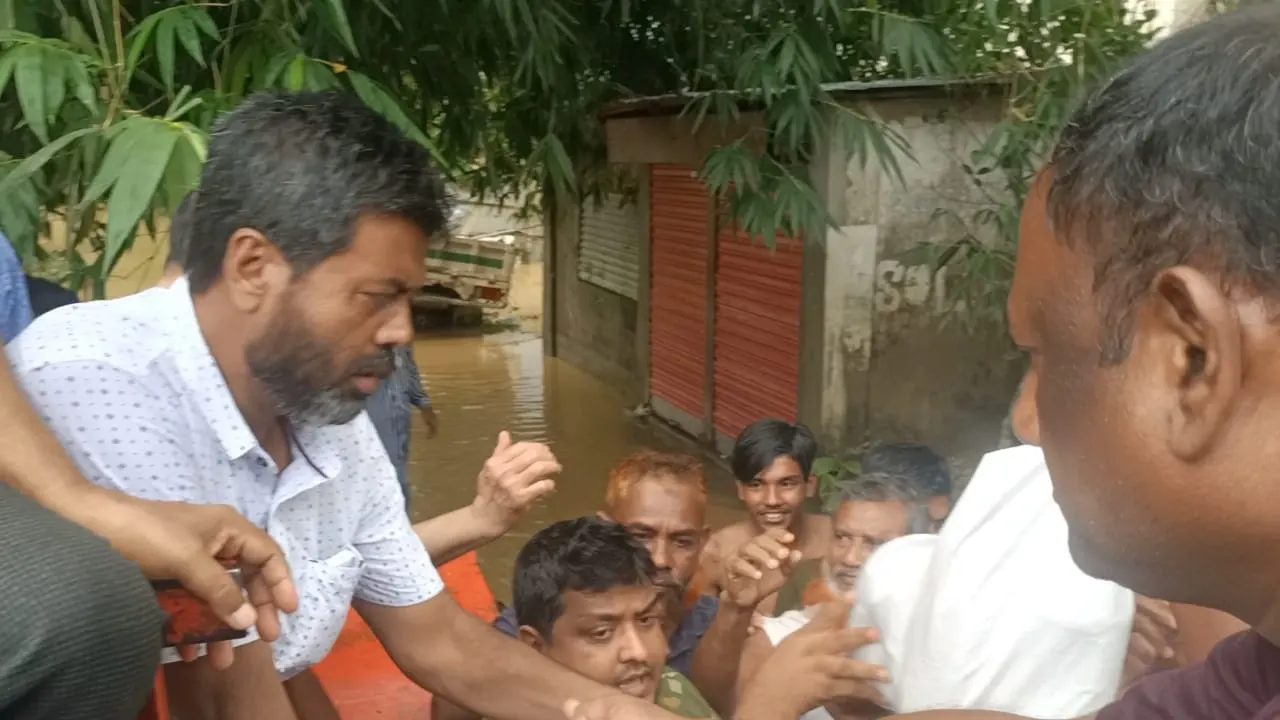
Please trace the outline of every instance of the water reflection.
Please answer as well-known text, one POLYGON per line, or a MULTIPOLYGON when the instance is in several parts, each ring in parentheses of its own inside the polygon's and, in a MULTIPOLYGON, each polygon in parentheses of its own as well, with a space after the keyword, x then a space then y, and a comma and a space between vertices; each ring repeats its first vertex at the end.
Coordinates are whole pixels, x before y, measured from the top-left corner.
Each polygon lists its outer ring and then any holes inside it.
MULTIPOLYGON (((412 486, 415 521, 463 506, 473 498, 477 471, 492 451, 498 432, 507 428, 515 439, 549 442, 564 468, 556 493, 535 507, 509 534, 479 551, 479 562, 496 596, 505 602, 510 600, 510 578, 514 557, 530 535, 549 522, 596 512, 601 501, 608 470, 628 454, 644 447, 689 452, 690 446, 664 429, 629 419, 620 392, 589 374, 556 359, 543 357, 541 338, 531 332, 513 331, 492 334, 449 334, 419 337, 414 354, 440 419, 440 436, 429 441, 422 426, 415 422, 408 472, 412 486)), ((716 528, 742 516, 727 472, 708 462, 708 477, 710 494, 709 521, 716 528)))

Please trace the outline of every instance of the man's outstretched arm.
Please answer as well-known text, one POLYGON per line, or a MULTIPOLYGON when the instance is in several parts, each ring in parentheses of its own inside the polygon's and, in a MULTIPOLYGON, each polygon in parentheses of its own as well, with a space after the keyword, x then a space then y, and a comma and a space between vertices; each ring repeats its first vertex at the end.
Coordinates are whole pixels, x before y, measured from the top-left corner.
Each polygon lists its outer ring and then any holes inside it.
POLYGON ((631 697, 588 680, 512 638, 507 637, 462 610, 448 593, 441 593, 422 603, 406 607, 388 607, 357 599, 354 605, 399 667, 414 682, 494 720, 565 720, 565 704, 571 700, 612 708, 619 720, 669 720, 674 717, 653 703, 631 697))

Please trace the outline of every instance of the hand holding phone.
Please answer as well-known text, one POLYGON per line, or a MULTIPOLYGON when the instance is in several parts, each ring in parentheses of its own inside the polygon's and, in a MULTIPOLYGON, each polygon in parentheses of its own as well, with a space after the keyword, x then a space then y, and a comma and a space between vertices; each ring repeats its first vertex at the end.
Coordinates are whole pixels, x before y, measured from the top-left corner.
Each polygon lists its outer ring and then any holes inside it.
MULTIPOLYGON (((238 630, 227 625, 202 601, 192 594, 176 580, 156 580, 151 582, 158 603, 167 616, 164 628, 164 639, 165 647, 202 644, 214 642, 240 639, 247 636, 247 630, 238 630)), ((243 590, 244 584, 240 568, 228 566, 227 571, 243 590)))

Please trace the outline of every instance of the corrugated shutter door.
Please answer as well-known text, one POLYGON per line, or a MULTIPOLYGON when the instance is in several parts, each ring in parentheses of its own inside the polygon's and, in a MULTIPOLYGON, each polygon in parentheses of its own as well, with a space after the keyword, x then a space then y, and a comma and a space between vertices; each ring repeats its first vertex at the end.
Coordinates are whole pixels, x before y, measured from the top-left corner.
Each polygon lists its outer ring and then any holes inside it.
POLYGON ((580 279, 634 300, 638 298, 638 285, 639 245, 642 232, 638 209, 633 202, 620 207, 622 198, 618 196, 607 196, 598 207, 591 199, 584 200, 582 206, 578 263, 578 275, 580 279))
POLYGON ((716 430, 734 439, 749 423, 766 416, 795 421, 797 411, 800 337, 802 257, 802 244, 797 240, 780 236, 772 249, 738 229, 724 228, 717 239, 714 420, 716 430))
POLYGON ((699 422, 705 416, 704 392, 706 347, 707 239, 709 231, 708 192, 692 168, 672 165, 652 165, 650 180, 651 285, 650 300, 650 389, 655 411, 662 415, 664 403, 692 417, 687 418, 667 417, 691 430, 687 421, 699 422))

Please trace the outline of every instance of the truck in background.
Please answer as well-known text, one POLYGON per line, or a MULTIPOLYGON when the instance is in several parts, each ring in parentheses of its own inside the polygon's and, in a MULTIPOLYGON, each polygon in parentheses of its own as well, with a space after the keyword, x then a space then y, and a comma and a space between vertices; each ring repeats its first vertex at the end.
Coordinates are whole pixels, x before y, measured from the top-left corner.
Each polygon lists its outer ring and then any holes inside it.
POLYGON ((425 259, 426 281, 421 291, 414 299, 414 309, 435 315, 448 314, 451 324, 475 325, 482 319, 484 310, 500 310, 507 307, 513 273, 519 252, 517 242, 519 233, 501 232, 486 235, 440 238, 432 241, 425 259))

